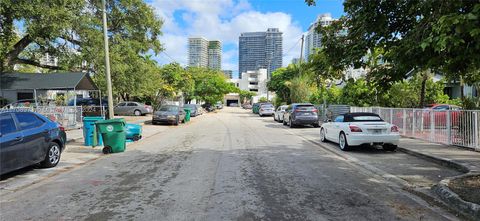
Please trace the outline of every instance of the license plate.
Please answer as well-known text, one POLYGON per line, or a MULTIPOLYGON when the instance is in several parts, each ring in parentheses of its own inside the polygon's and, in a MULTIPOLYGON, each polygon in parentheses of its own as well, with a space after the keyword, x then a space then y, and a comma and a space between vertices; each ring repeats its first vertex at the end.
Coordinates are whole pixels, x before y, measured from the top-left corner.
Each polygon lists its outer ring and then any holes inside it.
POLYGON ((311 115, 311 113, 305 112, 307 113, 303 113, 303 115, 311 115))
POLYGON ((379 134, 383 131, 380 129, 375 129, 371 131, 375 134, 379 134))

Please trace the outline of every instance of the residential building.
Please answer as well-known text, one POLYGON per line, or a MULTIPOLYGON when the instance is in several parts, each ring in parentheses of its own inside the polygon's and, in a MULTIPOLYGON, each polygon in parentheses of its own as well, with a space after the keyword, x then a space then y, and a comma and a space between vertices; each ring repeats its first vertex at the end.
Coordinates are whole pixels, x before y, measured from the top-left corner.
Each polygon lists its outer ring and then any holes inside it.
MULTIPOLYGON (((267 69, 267 76, 270 76, 273 71, 282 66, 283 58, 282 59, 283 47, 283 41, 282 32, 280 32, 278 28, 268 28, 266 32, 252 32, 242 33, 239 37, 239 73, 245 73, 249 71, 256 71, 260 69, 267 69)), ((243 78, 242 74, 240 74, 239 78, 243 78)))
POLYGON ((320 25, 321 26, 327 26, 331 24, 331 23, 336 20, 332 18, 330 14, 326 13, 327 14, 320 14, 314 22, 309 26, 308 31, 305 37, 304 47, 305 55, 304 57, 306 61, 310 55, 314 53, 315 49, 321 47, 321 38, 322 38, 321 34, 316 31, 316 27, 320 25))
POLYGON ((233 77, 233 71, 231 70, 222 70, 222 71, 224 74, 228 79, 232 79, 233 77))
POLYGON ((189 39, 189 43, 188 54, 189 52, 188 61, 188 66, 193 67, 207 67, 212 69, 221 70, 221 57, 222 51, 221 42, 217 40, 209 41, 202 37, 193 37, 189 39))
POLYGON ((212 69, 219 70, 221 70, 221 59, 222 51, 221 42, 217 40, 213 40, 215 41, 209 41, 208 44, 208 67, 212 69))
POLYGON ((252 99, 253 102, 258 102, 258 100, 262 97, 269 97, 271 98, 273 96, 267 96, 267 84, 268 78, 267 69, 257 69, 259 70, 251 71, 247 71, 240 74, 242 78, 236 79, 231 79, 230 82, 240 89, 255 92, 256 94, 252 99))

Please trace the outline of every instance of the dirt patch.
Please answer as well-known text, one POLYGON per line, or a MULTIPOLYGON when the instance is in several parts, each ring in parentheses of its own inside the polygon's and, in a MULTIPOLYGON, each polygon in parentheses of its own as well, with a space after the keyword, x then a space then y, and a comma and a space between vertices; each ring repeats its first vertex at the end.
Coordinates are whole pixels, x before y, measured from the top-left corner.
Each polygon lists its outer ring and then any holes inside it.
POLYGON ((475 175, 477 176, 473 176, 456 179, 451 181, 449 185, 448 185, 451 190, 460 196, 463 200, 478 204, 480 204, 480 175, 475 175))

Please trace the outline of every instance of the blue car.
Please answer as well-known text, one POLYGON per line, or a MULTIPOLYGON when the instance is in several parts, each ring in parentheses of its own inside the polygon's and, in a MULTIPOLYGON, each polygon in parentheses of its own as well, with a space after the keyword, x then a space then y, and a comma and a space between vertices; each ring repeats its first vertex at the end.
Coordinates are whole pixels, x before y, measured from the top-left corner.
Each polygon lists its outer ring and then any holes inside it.
POLYGON ((57 123, 50 120, 44 116, 33 112, 9 111, 0 112, 0 175, 32 165, 39 164, 43 167, 47 168, 56 166, 60 160, 61 153, 65 149, 66 135, 64 128, 57 123))

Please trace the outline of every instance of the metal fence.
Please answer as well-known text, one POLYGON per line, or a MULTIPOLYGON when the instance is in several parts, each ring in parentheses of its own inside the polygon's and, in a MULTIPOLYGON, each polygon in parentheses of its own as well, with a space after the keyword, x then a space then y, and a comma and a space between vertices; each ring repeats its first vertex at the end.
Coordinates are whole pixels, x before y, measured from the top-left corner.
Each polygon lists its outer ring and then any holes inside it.
POLYGON ((351 107, 350 112, 371 112, 379 114, 384 120, 389 122, 398 126, 402 135, 408 137, 417 138, 432 142, 473 148, 480 152, 480 111, 474 110, 438 110, 424 109, 402 108, 365 107, 351 107))
POLYGON ((39 113, 58 123, 67 129, 80 128, 82 125, 82 107, 80 106, 74 107, 76 106, 38 106, 34 108, 33 107, 32 111, 39 113))

